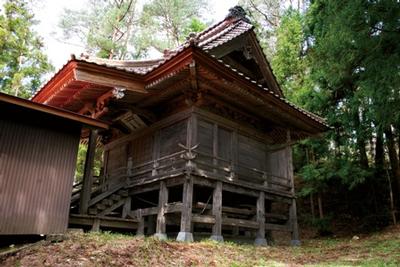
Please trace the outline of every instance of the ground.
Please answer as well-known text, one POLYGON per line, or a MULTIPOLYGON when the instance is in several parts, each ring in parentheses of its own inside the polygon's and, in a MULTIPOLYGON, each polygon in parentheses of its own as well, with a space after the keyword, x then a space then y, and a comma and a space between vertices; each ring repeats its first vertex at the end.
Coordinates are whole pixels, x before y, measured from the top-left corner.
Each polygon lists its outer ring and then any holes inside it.
POLYGON ((241 245, 229 242, 219 243, 206 240, 188 244, 171 241, 163 242, 150 238, 138 238, 131 236, 106 232, 100 233, 82 233, 76 232, 68 235, 67 240, 58 243, 42 242, 21 251, 7 258, 0 259, 0 266, 233 266, 354 266, 400 266, 400 226, 390 228, 378 233, 344 238, 328 238, 303 240, 302 247, 277 246, 263 247, 255 247, 251 245, 241 245))

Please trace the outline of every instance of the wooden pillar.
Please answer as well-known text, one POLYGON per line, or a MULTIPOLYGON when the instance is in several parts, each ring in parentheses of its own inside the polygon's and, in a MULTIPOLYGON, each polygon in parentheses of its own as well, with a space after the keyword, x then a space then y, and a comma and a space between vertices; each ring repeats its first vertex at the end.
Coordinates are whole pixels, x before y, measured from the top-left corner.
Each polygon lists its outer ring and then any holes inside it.
POLYGON ((223 241, 222 230, 222 183, 221 181, 217 181, 213 193, 213 198, 212 213, 215 218, 215 223, 213 226, 211 239, 217 241, 223 241))
POLYGON ((217 168, 214 168, 219 165, 218 164, 218 159, 217 161, 218 153, 218 125, 215 123, 214 122, 213 129, 213 163, 212 163, 214 167, 212 172, 217 173, 217 168))
MULTIPOLYGON (((291 229, 291 245, 293 246, 297 246, 301 244, 300 240, 299 239, 299 235, 297 217, 296 199, 293 196, 293 198, 290 205, 289 212, 289 222, 291 229)), ((287 176, 289 180, 291 183, 291 192, 293 195, 295 194, 294 185, 293 165, 292 158, 292 149, 289 145, 286 149, 287 160, 288 162, 287 172, 287 176)), ((290 143, 291 139, 290 135, 290 131, 288 129, 287 136, 287 142, 290 143)))
POLYGON ((91 191, 93 182, 93 169, 95 153, 96 145, 98 134, 97 130, 90 130, 87 152, 85 162, 83 180, 81 193, 80 198, 80 214, 87 214, 91 195, 91 191))
POLYGON ((265 192, 261 191, 257 200, 257 205, 256 209, 257 215, 258 228, 255 241, 255 245, 261 246, 263 245, 267 245, 267 242, 265 236, 265 192))
POLYGON ((298 229, 297 216, 296 199, 294 197, 290 206, 289 215, 289 219, 291 227, 291 245, 293 246, 297 246, 301 245, 301 243, 299 239, 299 233, 298 229))
POLYGON ((235 129, 232 133, 231 148, 232 153, 231 172, 230 179, 232 180, 234 180, 239 177, 238 176, 236 172, 237 172, 238 168, 238 135, 236 130, 235 129))
POLYGON ((181 215, 181 219, 180 232, 179 232, 177 237, 177 241, 192 242, 193 242, 193 235, 191 231, 192 221, 192 212, 193 190, 193 179, 190 175, 190 174, 186 176, 183 187, 183 196, 182 200, 183 204, 181 215))
POLYGON ((93 222, 93 223, 92 227, 90 231, 93 232, 99 232, 100 230, 100 219, 96 218, 95 218, 93 222))
POLYGON ((160 157, 160 131, 157 131, 154 136, 154 140, 152 156, 153 163, 152 176, 156 176, 158 173, 158 160, 160 157))
POLYGON ((131 210, 131 197, 127 197, 123 206, 122 214, 122 218, 126 218, 129 213, 131 210))
POLYGON ((145 225, 144 221, 144 217, 142 215, 141 209, 139 209, 137 213, 137 217, 139 221, 138 224, 137 233, 136 231, 136 236, 140 236, 138 237, 144 236, 144 227, 145 225))
POLYGON ((167 239, 166 230, 165 208, 168 201, 168 189, 166 185, 165 181, 161 181, 160 184, 159 197, 158 210, 157 219, 156 232, 155 237, 161 240, 163 240, 167 239))

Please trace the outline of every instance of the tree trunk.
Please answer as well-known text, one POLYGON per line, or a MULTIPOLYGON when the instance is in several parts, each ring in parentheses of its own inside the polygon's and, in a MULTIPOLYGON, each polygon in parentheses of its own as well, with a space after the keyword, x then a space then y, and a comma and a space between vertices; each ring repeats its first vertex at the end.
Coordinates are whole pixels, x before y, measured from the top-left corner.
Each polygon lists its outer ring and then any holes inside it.
POLYGON ((368 159, 366 150, 365 139, 363 136, 363 132, 361 128, 360 118, 358 113, 355 113, 354 118, 355 127, 357 134, 357 146, 360 156, 360 163, 361 165, 364 169, 368 169, 369 165, 368 164, 368 159))
POLYGON ((314 200, 313 193, 311 193, 310 196, 310 202, 311 210, 312 218, 315 219, 315 213, 314 200))
POLYGON ((382 174, 382 172, 384 168, 384 157, 383 138, 383 132, 378 127, 377 132, 376 140, 375 145, 375 157, 374 161, 375 161, 376 174, 378 175, 382 174))
POLYGON ((322 200, 322 196, 320 192, 318 194, 318 201, 319 215, 320 219, 323 219, 324 217, 323 211, 322 200))
POLYGON ((399 159, 396 152, 395 141, 393 133, 391 127, 389 127, 385 130, 386 142, 386 146, 387 146, 390 163, 392 173, 392 177, 394 178, 397 185, 397 190, 398 194, 397 199, 397 203, 400 209, 400 174, 399 159))

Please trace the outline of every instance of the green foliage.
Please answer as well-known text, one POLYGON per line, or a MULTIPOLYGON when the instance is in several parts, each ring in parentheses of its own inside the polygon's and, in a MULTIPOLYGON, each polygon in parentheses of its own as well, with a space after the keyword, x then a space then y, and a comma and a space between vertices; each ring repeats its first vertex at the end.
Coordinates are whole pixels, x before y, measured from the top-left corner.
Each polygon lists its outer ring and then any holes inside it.
POLYGON ((139 14, 136 9, 137 0, 121 0, 117 1, 105 0, 98 1, 94 0, 89 0, 88 7, 78 10, 65 9, 58 26, 63 30, 63 38, 67 40, 75 40, 84 45, 89 54, 104 58, 117 59, 130 59, 139 57, 145 54, 147 50, 143 43, 140 42, 139 33, 139 29, 137 25, 139 14))
POLYGON ((49 72, 52 68, 43 52, 43 43, 39 36, 33 31, 32 27, 36 22, 33 15, 28 6, 27 2, 23 0, 9 0, 4 2, 3 10, 0 10, 0 91, 22 97, 28 98, 38 89, 41 84, 43 75, 49 72))
POLYGON ((185 37, 189 36, 190 33, 197 33, 202 31, 207 28, 207 24, 203 22, 196 17, 192 17, 194 18, 191 18, 190 22, 183 30, 182 36, 185 37))
POLYGON ((196 32, 204 29, 204 24, 199 19, 206 8, 206 1, 180 0, 153 0, 143 6, 143 12, 141 18, 141 24, 146 35, 151 40, 149 41, 157 50, 162 51, 166 48, 174 48, 184 41, 188 33, 192 31, 196 32))
MULTIPOLYGON (((384 131, 388 129, 393 132, 399 142, 400 122, 400 91, 399 87, 400 79, 400 3, 395 1, 353 1, 313 0, 307 10, 296 9, 292 7, 280 12, 279 24, 275 28, 258 29, 265 32, 273 30, 275 48, 271 62, 275 74, 287 98, 291 101, 327 119, 328 124, 334 128, 319 139, 304 141, 296 147, 294 155, 295 169, 301 180, 300 196, 307 196, 312 193, 321 192, 343 194, 351 193, 347 201, 362 202, 357 207, 365 215, 379 205, 387 205, 386 199, 376 197, 387 193, 386 175, 382 168, 398 163, 387 156, 384 145, 388 145, 384 131), (360 201, 366 194, 372 196, 366 201, 360 201)), ((249 1, 255 10, 272 1, 249 1)), ((258 13, 266 15, 265 20, 272 15, 261 12, 258 13)), ((400 176, 398 182, 400 190, 400 176)))
POLYGON ((299 11, 292 9, 288 9, 282 17, 280 25, 276 31, 276 52, 273 57, 271 64, 279 83, 280 83, 285 95, 289 100, 305 107, 309 98, 304 94, 309 94, 313 89, 313 85, 309 73, 309 62, 305 55, 305 38, 303 22, 303 16, 299 11))
POLYGON ((205 1, 179 0, 157 0, 146 2, 143 6, 143 10, 140 12, 140 5, 137 0, 121 0, 117 1, 109 0, 100 0, 102 1, 89 0, 88 6, 80 10, 74 10, 66 9, 62 15, 59 26, 63 31, 63 38, 70 41, 71 40, 84 45, 88 54, 104 58, 117 59, 133 59, 145 57, 151 47, 163 52, 165 48, 175 47, 182 42, 189 32, 197 32, 203 30, 206 25, 198 19, 205 7, 205 1))
MULTIPOLYGON (((76 169, 75 174, 75 182, 79 182, 82 181, 84 173, 84 167, 86 159, 87 149, 87 145, 85 144, 80 143, 79 145, 78 152, 76 169)), ((100 175, 103 162, 103 151, 104 150, 97 146, 96 150, 94 162, 93 173, 94 176, 98 176, 100 175)))
POLYGON ((247 12, 252 22, 255 26, 256 33, 265 52, 268 58, 272 58, 276 51, 276 36, 277 34, 276 29, 279 27, 282 14, 285 10, 283 7, 287 4, 280 0, 240 0, 239 4, 243 6, 247 12))

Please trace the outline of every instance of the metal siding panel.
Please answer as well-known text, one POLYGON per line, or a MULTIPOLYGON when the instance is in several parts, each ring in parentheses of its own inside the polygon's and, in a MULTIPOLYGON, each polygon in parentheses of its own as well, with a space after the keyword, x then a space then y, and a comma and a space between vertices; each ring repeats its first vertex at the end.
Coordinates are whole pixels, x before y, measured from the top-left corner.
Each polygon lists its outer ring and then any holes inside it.
POLYGON ((73 130, 65 132, 60 129, 51 129, 0 119, 0 234, 40 234, 59 233, 65 231, 68 223, 69 207, 79 139, 79 127, 71 124, 73 130))

